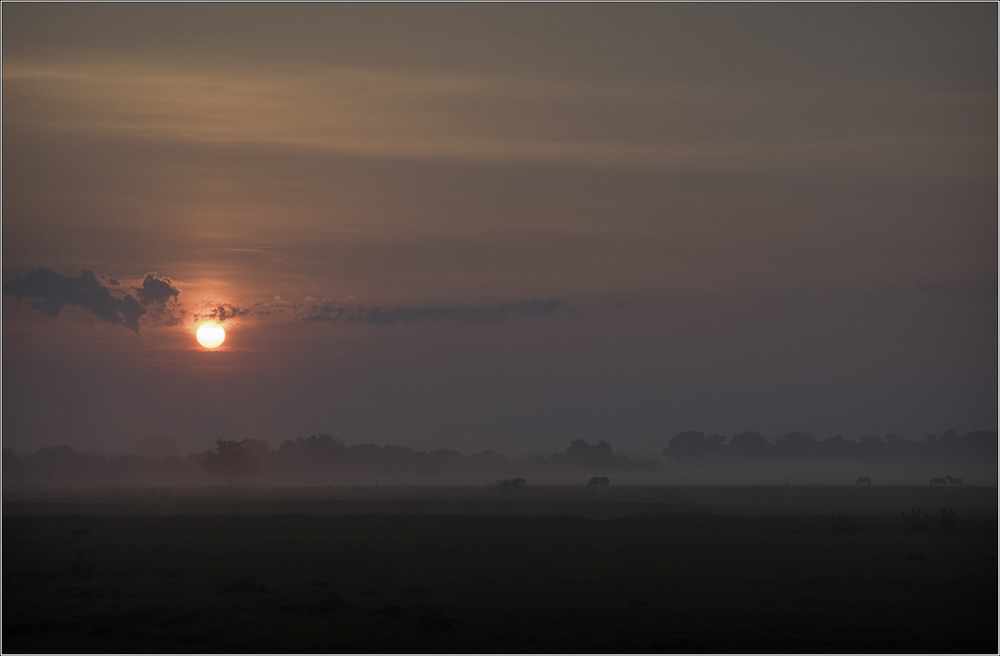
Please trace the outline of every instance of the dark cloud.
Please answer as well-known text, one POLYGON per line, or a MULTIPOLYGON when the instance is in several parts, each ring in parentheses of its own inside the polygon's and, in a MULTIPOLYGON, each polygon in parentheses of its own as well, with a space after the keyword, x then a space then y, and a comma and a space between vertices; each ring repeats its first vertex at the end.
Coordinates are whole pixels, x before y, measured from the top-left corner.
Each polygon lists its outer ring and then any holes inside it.
POLYGON ((196 322, 201 320, 212 319, 216 321, 221 322, 237 317, 244 316, 250 314, 250 309, 245 307, 230 305, 232 304, 219 304, 205 311, 199 312, 194 314, 194 319, 196 322))
POLYGON ((145 306, 156 303, 168 303, 171 299, 175 299, 180 295, 180 290, 173 286, 172 281, 168 278, 158 278, 155 273, 147 273, 144 279, 141 287, 135 288, 140 302, 145 306))
POLYGON ((155 273, 146 274, 142 287, 136 287, 137 297, 130 294, 112 293, 110 288, 119 286, 118 281, 113 279, 102 280, 91 270, 82 270, 76 278, 65 276, 44 267, 30 272, 23 277, 9 280, 2 289, 13 296, 30 300, 33 307, 46 315, 54 318, 67 306, 79 307, 89 312, 100 320, 113 325, 120 325, 137 333, 140 329, 139 321, 144 315, 157 322, 171 325, 177 322, 176 311, 176 300, 180 292, 174 287, 169 279, 158 278, 155 273))
POLYGON ((152 320, 156 323, 170 326, 180 324, 183 313, 177 306, 180 291, 169 278, 159 278, 156 273, 147 273, 143 280, 142 286, 135 288, 138 298, 148 312, 147 319, 152 320))
POLYGON ((432 321, 495 322, 518 316, 537 316, 551 313, 563 305, 564 301, 531 299, 484 306, 427 306, 415 308, 400 307, 387 309, 380 306, 370 307, 361 306, 353 307, 338 307, 326 302, 317 303, 309 307, 302 317, 305 321, 318 322, 336 322, 340 321, 378 325, 406 324, 425 320, 432 321))

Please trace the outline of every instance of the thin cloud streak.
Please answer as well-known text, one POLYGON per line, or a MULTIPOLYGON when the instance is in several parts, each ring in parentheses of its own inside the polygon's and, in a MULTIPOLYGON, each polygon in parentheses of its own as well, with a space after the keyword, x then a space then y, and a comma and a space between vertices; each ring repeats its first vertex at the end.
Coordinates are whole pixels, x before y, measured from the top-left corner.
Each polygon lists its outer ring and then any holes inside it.
POLYGON ((698 170, 732 170, 793 165, 826 157, 872 157, 886 148, 968 142, 974 135, 962 135, 960 126, 929 138, 925 132, 908 127, 906 116, 889 121, 880 110, 908 98, 914 115, 933 115, 960 107, 971 117, 981 115, 994 99, 974 94, 929 94, 923 89, 886 89, 870 82, 860 101, 843 108, 838 103, 844 92, 835 88, 788 95, 793 89, 719 86, 663 80, 652 83, 577 83, 501 75, 477 76, 438 72, 400 74, 372 69, 319 66, 297 71, 268 71, 161 64, 156 62, 111 63, 85 60, 58 68, 13 60, 4 64, 5 85, 20 102, 5 107, 5 124, 14 129, 46 129, 174 143, 179 142, 222 145, 253 144, 363 156, 550 165, 698 170), (844 111, 859 118, 846 134, 841 123, 844 111), (52 108, 42 116, 27 113, 26 108, 40 103, 52 108), (809 124, 808 138, 801 132, 809 124))
POLYGON ((521 317, 532 317, 550 314, 566 304, 562 301, 531 299, 484 306, 427 306, 414 308, 398 307, 393 308, 373 307, 339 307, 324 303, 317 304, 312 311, 303 316, 304 321, 315 322, 343 322, 382 325, 407 324, 423 321, 498 322, 508 318, 521 317))

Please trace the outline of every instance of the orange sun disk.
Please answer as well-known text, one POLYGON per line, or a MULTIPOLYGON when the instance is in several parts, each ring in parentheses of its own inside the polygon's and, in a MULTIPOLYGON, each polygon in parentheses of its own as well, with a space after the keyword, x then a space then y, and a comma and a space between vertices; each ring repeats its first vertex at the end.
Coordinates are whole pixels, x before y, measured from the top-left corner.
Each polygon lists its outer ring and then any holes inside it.
POLYGON ((201 324, 196 331, 196 337, 199 343, 204 347, 208 349, 214 349, 220 346, 225 339, 225 330, 221 325, 213 321, 208 321, 201 324))

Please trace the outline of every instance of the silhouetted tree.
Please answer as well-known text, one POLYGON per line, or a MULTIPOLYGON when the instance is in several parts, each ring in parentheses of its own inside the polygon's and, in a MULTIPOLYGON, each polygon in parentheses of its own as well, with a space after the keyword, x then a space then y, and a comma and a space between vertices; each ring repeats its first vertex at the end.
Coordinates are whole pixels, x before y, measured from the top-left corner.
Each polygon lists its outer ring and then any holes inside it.
POLYGON ((465 458, 465 466, 472 471, 478 474, 484 474, 488 472, 500 472, 509 468, 511 459, 506 456, 499 455, 490 450, 485 450, 479 453, 470 455, 465 458))
POLYGON ((750 431, 735 434, 730 440, 728 444, 728 452, 736 459, 759 459, 767 456, 771 446, 766 437, 758 432, 750 431))
POLYGON ((294 440, 286 440, 279 446, 279 452, 293 456, 299 456, 310 460, 331 458, 341 455, 345 448, 344 442, 324 433, 319 435, 311 435, 306 438, 298 438, 294 440))
POLYGON ((827 461, 840 460, 848 459, 854 456, 856 451, 857 445, 855 442, 847 440, 842 436, 838 434, 817 443, 817 456, 827 461))
POLYGON ((703 463, 714 446, 701 431, 686 431, 677 434, 671 439, 663 453, 670 460, 678 464, 690 465, 703 463))
POLYGON ((216 440, 216 449, 205 453, 203 464, 206 471, 213 476, 226 479, 231 483, 236 479, 260 473, 261 469, 260 458, 261 447, 260 440, 221 440, 216 440))
POLYGON ((345 466, 346 448, 342 441, 324 433, 282 442, 272 458, 278 472, 285 475, 293 475, 299 479, 309 479, 313 481, 329 480, 339 469, 345 466))
POLYGON ((788 459, 795 460, 807 460, 815 457, 817 449, 817 444, 814 437, 808 433, 792 431, 785 434, 775 441, 776 452, 788 459))
POLYGON ((242 442, 249 451, 251 456, 255 458, 260 462, 264 462, 270 452, 270 446, 266 440, 258 439, 245 439, 242 442))
POLYGON ((562 460, 572 468, 588 468, 608 466, 614 458, 613 450, 610 444, 604 441, 592 446, 582 439, 572 441, 562 460))

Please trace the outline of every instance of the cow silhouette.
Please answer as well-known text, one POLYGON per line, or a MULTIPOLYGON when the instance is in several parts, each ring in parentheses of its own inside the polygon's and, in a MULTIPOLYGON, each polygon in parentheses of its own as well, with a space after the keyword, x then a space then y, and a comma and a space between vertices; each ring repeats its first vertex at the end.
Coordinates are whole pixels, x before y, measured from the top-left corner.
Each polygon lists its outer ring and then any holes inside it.
POLYGON ((611 484, 609 478, 602 476, 594 476, 588 481, 587 485, 588 487, 607 486, 611 484))
POLYGON ((870 477, 859 477, 856 481, 855 485, 865 485, 869 486, 873 483, 870 477))

